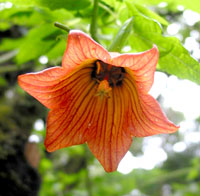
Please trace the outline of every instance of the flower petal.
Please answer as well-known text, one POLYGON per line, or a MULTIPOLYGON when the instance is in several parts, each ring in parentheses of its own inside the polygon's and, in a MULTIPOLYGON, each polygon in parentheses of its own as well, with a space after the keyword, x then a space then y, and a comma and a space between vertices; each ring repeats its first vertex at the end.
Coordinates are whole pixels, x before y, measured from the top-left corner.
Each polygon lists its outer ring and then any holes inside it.
POLYGON ((126 126, 127 121, 125 117, 126 109, 127 104, 125 103, 125 99, 122 94, 121 93, 120 88, 113 88, 112 93, 109 98, 105 98, 101 99, 97 96, 97 102, 94 115, 90 123, 90 128, 88 132, 87 141, 89 147, 92 152, 102 165, 107 172, 111 172, 116 170, 119 163, 123 157, 130 147, 132 140, 131 132, 128 130, 126 130, 126 126))
POLYGON ((154 44, 154 47, 151 49, 147 51, 139 53, 133 54, 125 54, 119 55, 116 57, 112 59, 112 64, 116 66, 124 67, 128 67, 129 68, 133 71, 134 79, 136 82, 136 84, 140 90, 140 91, 145 92, 145 93, 149 91, 153 83, 154 79, 154 73, 156 69, 156 65, 158 61, 159 55, 159 53, 157 48, 154 44))
POLYGON ((133 135, 137 137, 143 137, 157 134, 166 133, 172 133, 176 131, 179 127, 174 125, 173 123, 169 121, 162 111, 157 101, 151 96, 147 94, 139 94, 139 92, 136 87, 130 75, 126 75, 128 76, 124 79, 124 93, 123 91, 124 96, 128 97, 128 101, 127 99, 128 104, 130 104, 129 109, 130 107, 129 116, 130 128, 132 132, 133 135))
POLYGON ((31 95, 41 102, 43 104, 48 108, 55 108, 60 106, 65 105, 70 101, 72 100, 73 96, 73 89, 76 89, 83 84, 85 83, 83 82, 90 83, 88 82, 92 80, 91 79, 90 75, 92 68, 93 65, 88 65, 83 67, 81 67, 70 72, 61 67, 56 67, 44 70, 44 71, 36 73, 32 73, 21 75, 18 78, 18 82, 21 87, 31 95), (82 84, 80 84, 80 81, 82 81, 82 84))
POLYGON ((45 140, 45 144, 46 148, 49 152, 54 151, 61 148, 84 143, 86 140, 86 135, 89 126, 91 115, 93 115, 92 111, 93 111, 96 103, 95 102, 94 95, 96 91, 95 86, 95 82, 87 82, 83 83, 80 79, 79 86, 75 87, 72 99, 66 103, 63 107, 53 109, 49 111, 47 122, 47 132, 45 140))
POLYGON ((69 68, 78 66, 89 62, 93 62, 97 59, 101 60, 105 62, 106 62, 111 58, 109 52, 100 45, 92 39, 86 34, 80 31, 76 30, 71 30, 68 36, 67 47, 63 57, 62 64, 63 67, 68 69, 69 68))

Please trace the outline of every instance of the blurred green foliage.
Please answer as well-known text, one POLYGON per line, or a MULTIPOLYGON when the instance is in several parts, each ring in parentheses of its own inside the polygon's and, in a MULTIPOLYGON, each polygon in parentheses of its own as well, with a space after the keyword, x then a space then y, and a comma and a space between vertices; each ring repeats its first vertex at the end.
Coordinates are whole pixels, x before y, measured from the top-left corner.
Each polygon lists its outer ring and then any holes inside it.
MULTIPOLYGON (((21 33, 26 35, 16 40, 4 39, 0 47, 0 51, 19 49, 19 53, 16 55, 15 62, 19 64, 25 63, 31 60, 35 60, 42 55, 46 55, 55 63, 61 63, 55 59, 62 56, 63 52, 60 48, 64 48, 66 44, 61 35, 65 33, 53 27, 53 23, 56 21, 60 22, 68 26, 72 29, 80 29, 89 33, 88 24, 90 23, 92 15, 92 3, 88 0, 81 0, 77 5, 76 1, 66 0, 52 1, 40 0, 28 1, 12 0, 13 6, 9 9, 3 9, 1 12, 1 18, 0 29, 4 30, 8 29, 13 25, 25 26, 21 33), (26 26, 30 29, 27 33, 26 26)), ((151 48, 154 43, 159 47, 160 56, 158 70, 166 72, 178 76, 179 78, 188 79, 197 83, 200 84, 199 74, 200 68, 198 61, 197 61, 191 57, 187 50, 185 50, 180 41, 175 37, 168 37, 164 35, 164 30, 168 24, 167 20, 163 18, 154 12, 148 9, 139 1, 135 2, 131 0, 119 1, 109 1, 100 1, 98 20, 99 27, 97 30, 100 42, 108 49, 111 44, 113 45, 112 41, 118 32, 123 23, 131 17, 133 17, 132 27, 132 31, 129 30, 130 37, 126 36, 127 40, 120 41, 117 43, 123 43, 124 46, 127 42, 130 44, 131 48, 130 52, 140 52, 151 48)), ((173 3, 173 5, 179 5, 179 2, 175 2, 169 1, 169 3, 173 3)), ((188 1, 185 1, 181 4, 188 6, 188 1)), ((152 1, 152 4, 157 3, 162 1, 152 1)), ((115 50, 119 51, 122 46, 115 50)), ((194 9, 190 5, 189 8, 194 9)), ((199 3, 198 4, 194 7, 198 7, 199 3)))
MULTIPOLYGON (((24 148, 24 144, 30 134, 35 135, 40 139, 39 146, 40 162, 37 170, 41 176, 40 196, 75 196, 99 196, 103 195, 116 196, 148 196, 167 196, 166 189, 173 196, 197 196, 200 192, 200 171, 198 153, 199 146, 192 147, 185 152, 175 154, 170 153, 169 157, 163 165, 148 171, 140 169, 135 170, 125 175, 118 172, 110 174, 105 173, 98 162, 88 151, 87 147, 83 145, 63 149, 51 154, 46 152, 43 143, 46 130, 38 131, 33 128, 36 119, 41 118, 45 122, 47 110, 31 98, 17 86, 17 75, 25 72, 42 70, 47 67, 61 64, 63 54, 66 47, 67 33, 55 27, 54 22, 59 22, 66 25, 71 29, 79 29, 89 34, 93 13, 93 1, 89 0, 0 0, 0 124, 0 160, 6 160, 18 150, 17 146, 24 148), (42 56, 47 57, 48 62, 43 64, 40 60, 42 56), (8 92, 12 92, 15 97, 9 99, 8 92)), ((177 20, 182 13, 176 6, 180 5, 200 13, 200 1, 178 0, 165 0, 168 4, 163 15, 162 8, 158 7, 162 0, 100 0, 98 12, 96 33, 101 44, 108 49, 119 51, 123 51, 125 46, 130 46, 129 52, 140 52, 151 48, 155 43, 158 47, 160 55, 158 70, 171 74, 183 79, 188 79, 200 85, 200 63, 192 57, 177 37, 170 37, 166 35, 167 26, 173 21, 177 20)), ((142 140, 135 138, 133 150, 136 156, 142 154, 142 140)), ((186 38, 192 29, 200 30, 200 23, 193 27, 184 26, 182 34, 186 38)), ((170 143, 166 138, 164 148, 170 143)), ((0 177, 6 174, 0 170, 0 177)), ((178 133, 175 140, 178 141, 178 133)))

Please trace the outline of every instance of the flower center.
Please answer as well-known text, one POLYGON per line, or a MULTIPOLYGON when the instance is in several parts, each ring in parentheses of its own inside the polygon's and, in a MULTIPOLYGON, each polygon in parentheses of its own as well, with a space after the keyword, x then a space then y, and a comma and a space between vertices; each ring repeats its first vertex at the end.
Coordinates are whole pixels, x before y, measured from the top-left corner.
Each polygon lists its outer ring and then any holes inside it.
POLYGON ((104 80, 100 82, 98 86, 96 96, 98 96, 102 99, 105 97, 109 98, 109 93, 112 89, 109 85, 107 80, 104 80))
POLYGON ((97 80, 98 84, 99 83, 104 80, 108 80, 107 81, 110 87, 119 86, 121 85, 125 76, 125 69, 122 67, 116 67, 110 64, 107 64, 99 60, 98 60, 94 63, 94 67, 91 76, 92 74, 92 78, 97 80))

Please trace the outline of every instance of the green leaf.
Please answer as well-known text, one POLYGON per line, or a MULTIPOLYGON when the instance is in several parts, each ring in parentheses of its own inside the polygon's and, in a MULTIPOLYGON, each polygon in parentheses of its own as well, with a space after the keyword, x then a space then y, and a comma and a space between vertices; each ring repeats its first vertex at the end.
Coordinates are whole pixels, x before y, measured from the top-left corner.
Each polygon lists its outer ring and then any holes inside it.
POLYGON ((12 39, 6 38, 4 39, 3 39, 0 45, 0 51, 6 51, 13 50, 19 47, 23 42, 23 38, 16 39, 12 39))
MULTIPOLYGON (((200 84, 200 64, 194 59, 190 56, 189 52, 185 49, 177 38, 173 37, 166 37, 162 35, 162 29, 160 25, 155 21, 145 17, 146 16, 138 15, 133 19, 133 33, 129 40, 131 40, 130 44, 135 51, 142 51, 151 48, 153 44, 156 44, 159 50, 160 57, 159 60, 159 64, 157 68, 162 71, 175 75, 183 79, 188 79, 199 84, 200 84)), ((135 14, 134 9, 131 9, 130 4, 128 7, 131 13, 135 14)))
MULTIPOLYGON (((25 6, 30 5, 34 5, 35 1, 33 0, 9 0, 9 2, 13 3, 15 5, 21 5, 25 6)), ((8 2, 8 0, 0 0, 0 2, 8 2)))
MULTIPOLYGON (((156 44, 161 52, 160 58, 159 61, 159 67, 158 67, 161 71, 165 71, 170 74, 173 74, 183 79, 188 79, 199 84, 200 84, 200 64, 194 59, 190 56, 189 52, 185 49, 177 38, 173 37, 164 37, 160 35, 161 36, 154 36, 152 37, 152 41, 156 44)), ((150 37, 151 35, 152 34, 147 35, 150 37)))
POLYGON ((30 27, 34 26, 39 25, 45 22, 49 23, 50 22, 54 23, 56 21, 65 22, 65 23, 72 19, 74 19, 74 14, 71 12, 65 9, 53 10, 54 11, 47 9, 49 8, 34 6, 36 7, 26 6, 16 6, 16 5, 9 9, 3 9, 0 13, 1 17, 0 22, 0 28, 4 30, 5 29, 10 27, 11 25, 16 24, 22 26, 26 26, 30 27))
POLYGON ((168 25, 168 21, 167 21, 163 18, 154 12, 147 8, 142 5, 138 4, 135 3, 135 6, 140 13, 152 19, 154 19, 163 25, 168 25))
POLYGON ((58 9, 64 8, 70 10, 78 10, 86 8, 91 4, 91 1, 89 0, 55 0, 57 1, 53 0, 37 0, 38 4, 45 7, 48 7, 53 10, 58 9))
POLYGON ((4 21, 1 21, 0 24, 0 29, 1 31, 5 31, 9 29, 11 25, 4 21))
MULTIPOLYGON (((62 8, 70 10, 78 10, 86 8, 91 4, 91 1, 89 0, 10 0, 8 1, 12 3, 16 6, 30 6, 47 7, 53 10, 58 9, 62 9, 62 8)), ((5 2, 8 0, 0 0, 0 2, 5 2)))
POLYGON ((43 158, 40 163, 40 168, 44 170, 49 170, 53 168, 53 167, 52 163, 49 159, 43 158))
POLYGON ((49 59, 50 60, 54 60, 58 59, 58 60, 62 59, 62 57, 66 48, 66 45, 67 41, 65 40, 59 40, 61 41, 57 41, 56 45, 53 47, 51 49, 46 55, 49 59))
POLYGON ((54 25, 47 24, 31 29, 28 34, 23 41, 20 46, 18 55, 16 57, 17 63, 20 64, 24 63, 31 60, 35 59, 49 51, 56 43, 56 37, 59 33, 60 35, 60 31, 54 28, 53 26, 54 25))
POLYGON ((141 15, 133 3, 133 2, 128 1, 130 0, 125 0, 126 5, 128 10, 129 10, 130 15, 133 16, 141 15))
POLYGON ((120 29, 117 34, 108 50, 110 51, 119 52, 120 52, 122 48, 126 43, 127 39, 129 36, 132 29, 133 18, 129 18, 131 19, 128 19, 120 29))
POLYGON ((8 27, 15 25, 31 27, 37 25, 41 24, 43 22, 48 20, 48 21, 52 18, 49 10, 48 9, 49 13, 48 15, 46 10, 46 13, 44 10, 38 9, 37 10, 33 8, 29 7, 19 7, 13 6, 13 7, 9 9, 5 9, 1 11, 0 12, 1 18, 0 23, 0 27, 1 29, 2 23, 6 23, 10 25, 8 27))
POLYGON ((171 5, 173 5, 173 7, 176 7, 180 5, 184 6, 185 9, 190 9, 196 12, 199 12, 200 14, 200 1, 198 0, 164 0, 166 1, 160 0, 138 0, 138 3, 143 4, 152 5, 150 6, 155 5, 157 5, 162 2, 165 2, 171 5))
POLYGON ((147 8, 142 5, 135 3, 134 3, 130 0, 126 0, 125 2, 128 8, 131 12, 131 16, 145 16, 150 19, 153 19, 164 25, 168 25, 168 22, 163 18, 154 12, 147 8))
POLYGON ((149 32, 157 34, 161 34, 162 32, 162 27, 158 22, 151 19, 147 18, 143 16, 136 16, 133 21, 133 27, 134 31, 138 33, 139 34, 147 34, 145 33, 149 32))

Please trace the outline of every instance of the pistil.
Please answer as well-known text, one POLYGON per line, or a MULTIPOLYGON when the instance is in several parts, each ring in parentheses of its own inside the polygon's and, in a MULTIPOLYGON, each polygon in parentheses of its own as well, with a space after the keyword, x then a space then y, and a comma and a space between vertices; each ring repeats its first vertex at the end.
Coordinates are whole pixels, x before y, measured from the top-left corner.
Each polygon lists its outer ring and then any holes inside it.
POLYGON ((106 80, 102 80, 104 81, 100 81, 99 86, 98 84, 96 96, 99 96, 102 100, 104 97, 109 98, 109 93, 112 89, 109 85, 108 81, 106 80))

